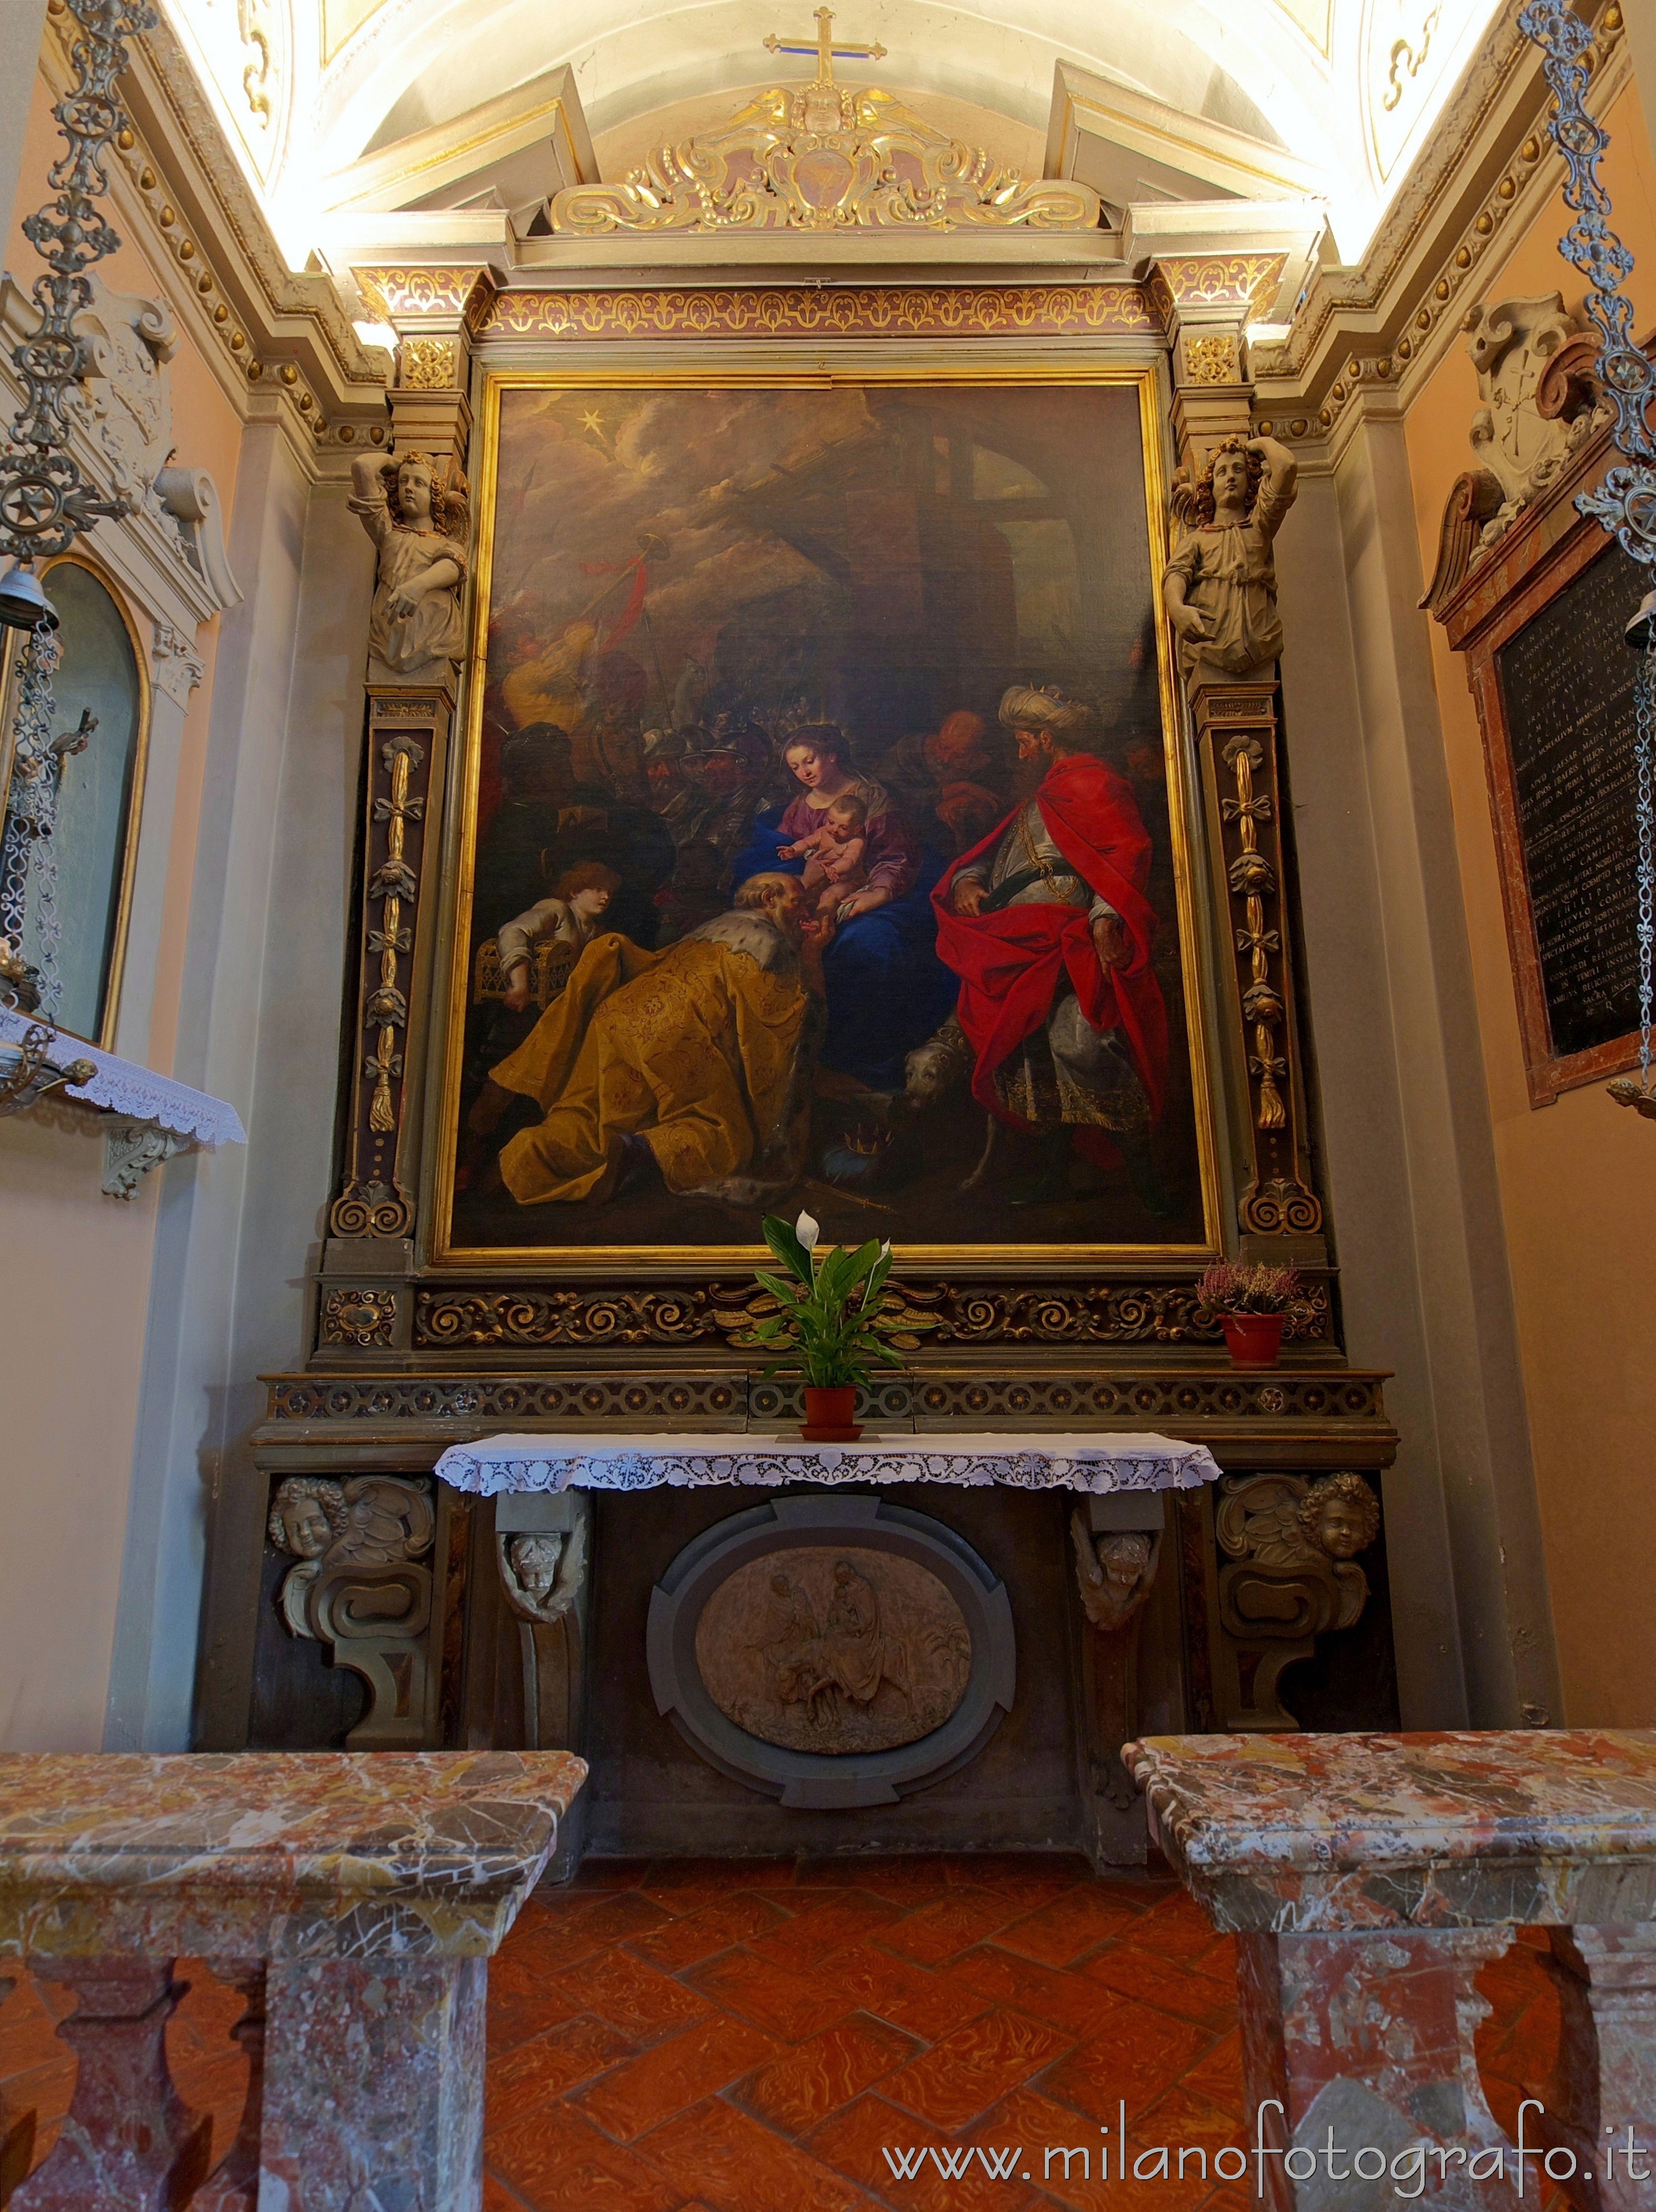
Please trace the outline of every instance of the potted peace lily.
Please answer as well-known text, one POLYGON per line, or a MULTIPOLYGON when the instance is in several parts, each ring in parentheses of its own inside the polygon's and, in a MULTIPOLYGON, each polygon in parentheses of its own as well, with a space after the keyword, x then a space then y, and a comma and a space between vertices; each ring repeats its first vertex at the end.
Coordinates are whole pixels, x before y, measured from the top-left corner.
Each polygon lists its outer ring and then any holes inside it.
POLYGON ((912 1318, 902 1323, 881 1313, 885 1285, 892 1264, 892 1243, 871 1240, 851 1251, 839 1246, 820 1251, 819 1223, 803 1210, 793 1226, 776 1216, 764 1218, 764 1241, 789 1273, 785 1276, 758 1269, 755 1279, 777 1299, 779 1310, 755 1323, 758 1340, 782 1352, 766 1374, 796 1373, 803 1377, 806 1418, 801 1432, 809 1441, 855 1441, 862 1430, 852 1421, 857 1389, 868 1381, 870 1362, 900 1367, 903 1360, 882 1338, 882 1332, 915 1326, 912 1318))
POLYGON ((1242 1368, 1269 1368, 1277 1364, 1285 1322, 1301 1310, 1300 1278, 1294 1268, 1262 1263, 1252 1266, 1227 1260, 1209 1267, 1196 1283, 1199 1304, 1219 1316, 1233 1364, 1242 1368))

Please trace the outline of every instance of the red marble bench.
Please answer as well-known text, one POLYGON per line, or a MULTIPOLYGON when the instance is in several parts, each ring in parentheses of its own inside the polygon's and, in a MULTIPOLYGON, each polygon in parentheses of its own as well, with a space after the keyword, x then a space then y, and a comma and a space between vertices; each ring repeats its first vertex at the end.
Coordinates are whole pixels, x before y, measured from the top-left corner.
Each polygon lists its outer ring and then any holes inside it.
POLYGON ((481 2202, 486 1966, 545 1868, 586 1765, 562 1752, 207 1756, 15 1755, 0 1757, 0 1995, 19 1970, 75 1988, 79 2000, 58 2030, 80 2059, 72 2106, 54 2150, 10 2197, 10 2212, 170 2212, 186 2204, 309 2212, 477 2212, 481 2202), (207 2130, 184 2107, 167 2075, 163 2030, 181 1992, 171 1972, 177 1956, 204 1956, 249 2000, 235 2033, 253 2062, 240 2135, 209 2176, 207 2130))
POLYGON ((1466 2208, 1540 2206, 1558 2182, 1586 2212, 1656 2212, 1656 1732, 1575 1731, 1376 1735, 1219 1735, 1151 1738, 1123 1747, 1123 1759, 1147 1796, 1151 1834, 1217 1929, 1237 1935, 1245 2087, 1254 2129, 1248 2179, 1279 2212, 1361 2212, 1414 2200, 1466 2208), (1524 1925, 1547 1927, 1564 2014, 1556 2078, 1521 2116, 1523 2142, 1508 2142, 1486 2105, 1473 2051, 1474 2030, 1490 2008, 1473 1984, 1524 1925))

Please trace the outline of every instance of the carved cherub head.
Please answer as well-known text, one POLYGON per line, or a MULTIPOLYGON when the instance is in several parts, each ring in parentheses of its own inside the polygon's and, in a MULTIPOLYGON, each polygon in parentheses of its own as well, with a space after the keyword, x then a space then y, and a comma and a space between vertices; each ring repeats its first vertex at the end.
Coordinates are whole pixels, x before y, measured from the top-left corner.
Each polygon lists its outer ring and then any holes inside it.
POLYGON ((585 1523, 579 1520, 569 1532, 549 1530, 497 1534, 499 1571, 509 1601, 518 1613, 551 1625, 574 1605, 584 1580, 586 1557, 585 1523))
POLYGON ((1349 1562, 1375 1541, 1379 1528, 1379 1505, 1367 1484, 1355 1473, 1339 1473, 1318 1480, 1311 1485, 1299 1507, 1297 1520, 1307 1541, 1331 1559, 1349 1562))
POLYGON ((507 1550, 511 1570, 524 1596, 535 1607, 544 1607, 553 1590, 565 1545, 565 1537, 558 1532, 521 1534, 512 1538, 507 1550))
POLYGON ((437 461, 425 453, 410 451, 384 463, 381 471, 391 518, 399 527, 431 531, 446 537, 465 538, 470 510, 465 477, 452 460, 437 461))
POLYGON ((1099 1536, 1097 1547, 1099 1561, 1111 1590, 1123 1601, 1134 1592, 1148 1568, 1154 1548, 1151 1535, 1143 1533, 1126 1532, 1099 1536))
POLYGON ((1160 1553, 1160 1535, 1138 1531, 1093 1533, 1083 1509, 1077 1507, 1072 1515, 1071 1524, 1081 1596, 1088 1619, 1095 1627, 1107 1631, 1124 1626, 1146 1601, 1155 1578, 1160 1553))
POLYGON ((1218 507, 1234 504, 1239 500, 1245 516, 1252 513, 1263 474, 1263 457, 1238 439, 1229 439, 1216 447, 1188 495, 1188 507, 1192 525, 1197 528, 1212 528, 1218 507))
POLYGON ((344 1525, 344 1510, 339 1483, 323 1478, 290 1477, 279 1485, 271 1503, 267 1526, 268 1539, 275 1547, 302 1559, 319 1560, 344 1525))

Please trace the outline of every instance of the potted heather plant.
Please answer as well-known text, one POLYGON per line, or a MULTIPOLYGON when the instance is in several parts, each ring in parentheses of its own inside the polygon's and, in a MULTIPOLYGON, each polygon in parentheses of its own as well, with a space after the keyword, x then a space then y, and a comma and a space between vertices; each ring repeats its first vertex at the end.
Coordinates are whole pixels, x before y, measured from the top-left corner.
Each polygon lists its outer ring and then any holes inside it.
POLYGON ((1300 1279, 1294 1268, 1262 1263, 1252 1265, 1227 1261, 1210 1266, 1198 1280, 1196 1291, 1200 1304, 1220 1316, 1233 1365, 1242 1368, 1269 1368, 1277 1364, 1285 1322, 1300 1306, 1300 1279))
POLYGON ((792 1227, 778 1217, 765 1217, 762 1229, 767 1244, 789 1273, 785 1276, 756 1270, 757 1281, 776 1298, 780 1310, 757 1322, 754 1334, 764 1345, 782 1349, 766 1374, 796 1373, 803 1377, 806 1418, 801 1433, 810 1441, 855 1441, 862 1431, 852 1420, 857 1388, 867 1383, 871 1362, 899 1367, 903 1361, 881 1336, 896 1324, 882 1314, 884 1286, 892 1265, 892 1244, 871 1240, 852 1251, 838 1246, 822 1252, 817 1220, 803 1211, 792 1227))

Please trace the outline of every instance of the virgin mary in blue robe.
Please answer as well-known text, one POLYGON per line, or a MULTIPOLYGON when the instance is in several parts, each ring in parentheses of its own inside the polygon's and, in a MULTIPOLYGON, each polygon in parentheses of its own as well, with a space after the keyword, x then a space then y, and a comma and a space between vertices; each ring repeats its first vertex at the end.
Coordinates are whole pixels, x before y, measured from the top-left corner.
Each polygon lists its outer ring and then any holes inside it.
POLYGON ((785 809, 757 816, 748 844, 734 860, 733 883, 764 870, 802 873, 805 860, 779 858, 782 848, 821 829, 826 807, 839 797, 857 796, 865 808, 864 887, 848 896, 823 959, 828 1020, 818 1065, 886 1092, 903 1089, 904 1055, 934 1035, 955 1006, 959 981, 938 957, 930 893, 947 862, 923 847, 915 826, 880 784, 855 770, 845 737, 835 725, 801 727, 787 744, 783 757, 800 791, 785 809))

